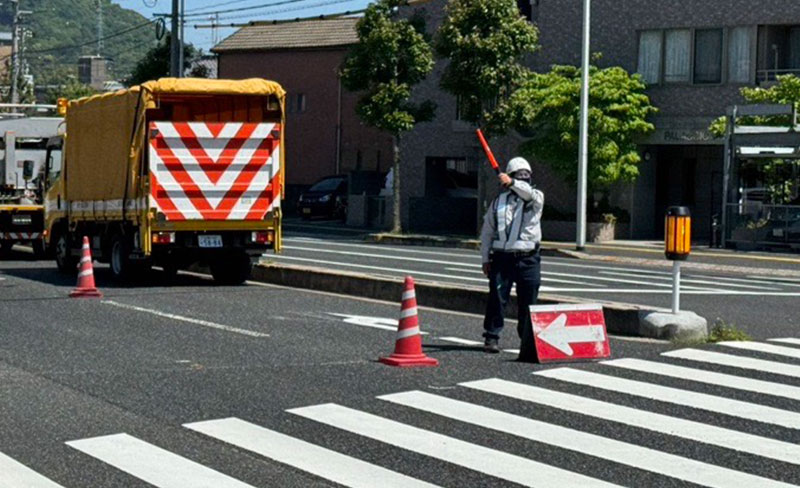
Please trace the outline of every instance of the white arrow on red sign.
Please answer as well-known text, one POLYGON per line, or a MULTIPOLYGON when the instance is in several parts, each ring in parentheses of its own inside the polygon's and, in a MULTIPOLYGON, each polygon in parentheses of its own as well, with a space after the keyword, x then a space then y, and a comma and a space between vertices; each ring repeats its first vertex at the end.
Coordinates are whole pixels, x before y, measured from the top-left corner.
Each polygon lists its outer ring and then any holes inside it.
POLYGON ((569 356, 573 356, 573 350, 570 344, 575 343, 600 342, 605 340, 605 328, 601 325, 586 325, 571 327, 566 327, 567 315, 562 313, 547 326, 540 331, 537 335, 539 339, 569 356))

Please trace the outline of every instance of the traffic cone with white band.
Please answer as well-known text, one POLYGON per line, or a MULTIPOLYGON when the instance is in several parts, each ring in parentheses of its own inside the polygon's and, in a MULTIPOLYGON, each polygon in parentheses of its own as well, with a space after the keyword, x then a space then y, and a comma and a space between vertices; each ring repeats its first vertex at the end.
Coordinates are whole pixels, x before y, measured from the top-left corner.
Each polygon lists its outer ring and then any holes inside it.
POLYGON ((83 236, 82 255, 79 265, 79 269, 77 287, 68 295, 71 297, 102 297, 102 293, 96 288, 93 272, 93 267, 91 254, 88 237, 83 236))
POLYGON ((403 367, 426 366, 438 366, 438 360, 428 357, 423 353, 417 313, 417 306, 413 278, 408 275, 405 279, 404 290, 402 297, 401 311, 394 353, 388 357, 380 357, 380 362, 390 365, 403 367))

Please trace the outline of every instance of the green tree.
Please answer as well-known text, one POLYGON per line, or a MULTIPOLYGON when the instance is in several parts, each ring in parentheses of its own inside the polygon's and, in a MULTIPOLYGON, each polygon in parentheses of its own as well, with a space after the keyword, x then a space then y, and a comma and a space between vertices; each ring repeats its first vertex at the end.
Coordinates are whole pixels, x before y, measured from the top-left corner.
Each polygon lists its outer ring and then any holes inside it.
POLYGON ((65 98, 69 100, 73 100, 93 95, 98 92, 88 85, 83 84, 73 79, 71 79, 64 85, 49 91, 47 95, 47 103, 55 104, 59 98, 65 98))
POLYGON ((357 114, 366 123, 392 135, 393 145, 393 221, 392 232, 402 232, 400 188, 401 180, 399 147, 403 133, 410 130, 419 122, 433 119, 435 106, 432 102, 426 101, 416 104, 410 101, 413 86, 422 81, 433 68, 434 63, 432 50, 425 36, 425 26, 420 16, 414 16, 409 19, 400 18, 399 7, 405 4, 405 0, 380 0, 369 6, 356 26, 359 42, 353 46, 345 59, 341 73, 342 83, 349 91, 364 92, 357 104, 357 114))
POLYGON ((457 97, 462 118, 486 128, 490 134, 498 134, 505 131, 503 120, 495 117, 496 111, 504 106, 508 97, 526 77, 529 70, 521 64, 524 56, 535 51, 537 47, 538 30, 521 16, 515 0, 451 0, 446 9, 446 17, 438 32, 435 45, 437 54, 449 60, 440 82, 441 88, 457 97))
MULTIPOLYGON (((166 35, 162 41, 154 47, 149 50, 137 63, 133 69, 131 76, 124 81, 130 86, 136 85, 163 77, 169 76, 170 68, 170 36, 166 35)), ((192 61, 198 53, 196 49, 187 42, 184 46, 184 71, 190 66, 192 61)))
MULTIPOLYGON (((606 188, 616 181, 633 181, 638 175, 639 156, 637 141, 654 130, 654 125, 645 119, 656 111, 645 92, 646 85, 639 75, 631 75, 620 67, 600 68, 593 65, 590 69, 589 153, 588 184, 590 189, 606 188)), ((499 116, 529 139, 521 145, 523 153, 546 162, 569 183, 577 183, 577 165, 579 138, 581 71, 578 67, 556 65, 547 74, 530 73, 519 90, 514 92, 499 116)))

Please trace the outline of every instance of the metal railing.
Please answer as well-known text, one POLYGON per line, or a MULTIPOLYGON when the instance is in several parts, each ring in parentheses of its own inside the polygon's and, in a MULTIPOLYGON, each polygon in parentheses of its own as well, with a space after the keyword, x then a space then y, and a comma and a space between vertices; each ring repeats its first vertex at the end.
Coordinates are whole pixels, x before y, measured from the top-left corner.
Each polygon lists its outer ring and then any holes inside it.
POLYGON ((726 241, 734 244, 738 247, 775 247, 790 248, 800 250, 800 205, 769 205, 756 201, 746 201, 748 202, 730 204, 726 205, 727 218, 726 241))
POLYGON ((800 69, 796 69, 769 69, 757 70, 757 82, 759 83, 772 82, 777 80, 777 76, 788 74, 800 75, 800 69))

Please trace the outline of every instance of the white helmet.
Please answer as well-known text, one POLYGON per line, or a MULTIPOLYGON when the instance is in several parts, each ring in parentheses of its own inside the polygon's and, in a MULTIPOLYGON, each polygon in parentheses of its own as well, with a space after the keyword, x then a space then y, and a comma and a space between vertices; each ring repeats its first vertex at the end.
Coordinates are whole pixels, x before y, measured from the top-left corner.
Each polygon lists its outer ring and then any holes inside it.
POLYGON ((506 174, 512 174, 520 170, 527 170, 528 172, 532 172, 531 167, 527 160, 522 157, 515 157, 508 162, 506 169, 506 174))

